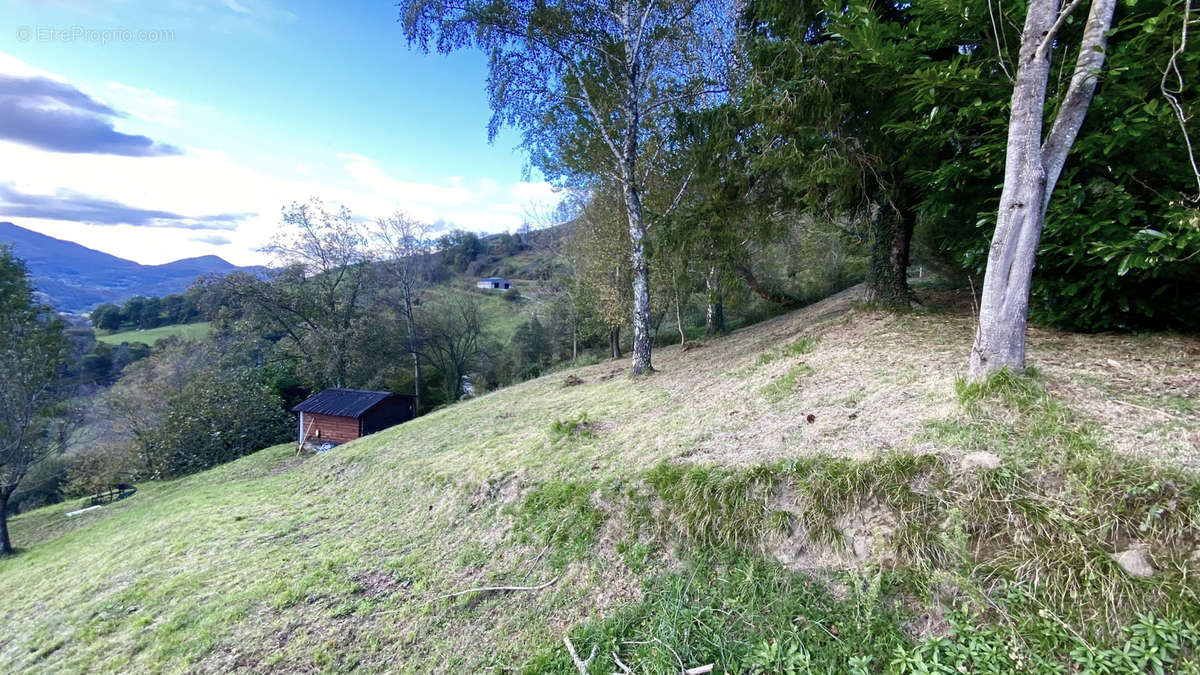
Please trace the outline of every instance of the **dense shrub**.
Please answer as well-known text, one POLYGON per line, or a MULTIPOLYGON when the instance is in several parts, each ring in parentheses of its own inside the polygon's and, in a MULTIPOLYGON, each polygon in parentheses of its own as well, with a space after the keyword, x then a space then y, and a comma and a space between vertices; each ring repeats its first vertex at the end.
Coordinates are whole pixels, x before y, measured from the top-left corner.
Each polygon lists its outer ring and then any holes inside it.
POLYGON ((281 399, 253 371, 244 371, 229 375, 204 373, 188 383, 168 404, 166 414, 148 437, 138 441, 149 476, 155 478, 170 478, 209 468, 287 439, 290 431, 290 417, 283 407, 281 399))

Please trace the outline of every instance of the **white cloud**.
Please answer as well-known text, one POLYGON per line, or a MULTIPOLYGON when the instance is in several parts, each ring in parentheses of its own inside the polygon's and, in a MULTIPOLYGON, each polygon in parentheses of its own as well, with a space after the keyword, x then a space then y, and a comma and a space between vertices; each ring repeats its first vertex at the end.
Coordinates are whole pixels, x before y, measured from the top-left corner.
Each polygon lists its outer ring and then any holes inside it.
POLYGON ((179 102, 148 89, 134 87, 118 82, 107 82, 106 87, 106 102, 114 107, 142 120, 161 126, 171 126, 176 124, 179 102))
MULTIPOLYGON (((293 160, 282 162, 284 175, 274 175, 245 166, 221 149, 185 146, 180 155, 145 157, 50 152, 9 141, 0 141, 0 182, 24 194, 52 195, 63 191, 146 210, 161 210, 193 218, 216 214, 252 214, 242 219, 234 230, 220 232, 228 242, 211 237, 202 242, 194 230, 170 227, 136 227, 130 224, 102 225, 0 215, 0 219, 144 263, 160 263, 195 255, 216 254, 238 264, 259 264, 267 261, 258 250, 275 232, 283 205, 313 196, 345 205, 360 218, 374 219, 400 210, 422 220, 475 231, 496 232, 515 229, 529 219, 529 213, 544 213, 559 200, 552 187, 546 182, 501 182, 489 177, 469 178, 458 176, 434 177, 419 181, 406 180, 393 175, 373 157, 349 153, 304 162, 293 160)), ((112 106, 151 123, 169 126, 189 104, 129 84, 108 81, 104 89, 112 106)), ((63 78, 39 70, 0 52, 0 72, 44 76, 66 82, 63 78)))

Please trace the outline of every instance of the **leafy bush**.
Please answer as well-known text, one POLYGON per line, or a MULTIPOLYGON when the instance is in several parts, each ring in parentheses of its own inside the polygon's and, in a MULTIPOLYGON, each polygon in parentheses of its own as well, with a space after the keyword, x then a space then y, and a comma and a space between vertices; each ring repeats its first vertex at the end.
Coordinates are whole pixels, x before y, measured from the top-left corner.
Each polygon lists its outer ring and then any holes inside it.
POLYGON ((183 475, 215 466, 287 439, 291 426, 290 417, 283 407, 281 399, 253 371, 241 371, 230 375, 215 373, 203 373, 189 383, 169 402, 166 414, 148 438, 139 441, 146 467, 152 478, 167 478, 183 475))
POLYGON ((89 446, 71 457, 68 461, 66 494, 70 496, 83 496, 95 494, 116 484, 135 480, 143 468, 141 460, 130 444, 122 443, 108 443, 89 446))

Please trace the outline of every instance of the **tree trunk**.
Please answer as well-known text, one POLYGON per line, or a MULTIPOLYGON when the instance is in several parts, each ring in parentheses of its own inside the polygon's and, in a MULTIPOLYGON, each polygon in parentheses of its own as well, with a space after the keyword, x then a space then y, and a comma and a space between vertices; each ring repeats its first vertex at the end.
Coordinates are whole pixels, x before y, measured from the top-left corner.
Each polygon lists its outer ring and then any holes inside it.
POLYGON ((420 358, 415 349, 412 349, 411 354, 413 363, 414 385, 414 394, 413 417, 420 416, 421 388, 421 373, 420 358))
POLYGON ((414 390, 414 398, 413 417, 420 415, 421 380, 421 368, 417 345, 415 320, 411 298, 411 291, 406 285, 403 290, 404 296, 404 309, 408 335, 408 348, 413 362, 414 390))
POLYGON ((895 308, 908 308, 911 296, 907 283, 910 244, 915 222, 913 217, 907 212, 899 212, 889 205, 882 205, 873 225, 872 241, 865 300, 878 305, 895 308))
POLYGON ((15 553, 11 543, 8 528, 8 505, 11 494, 11 490, 7 488, 0 488, 0 555, 9 555, 15 553))
POLYGON ((636 187, 626 181, 625 192, 629 220, 631 247, 633 301, 633 311, 632 322, 633 326, 632 371, 635 376, 653 370, 651 362, 651 324, 649 290, 649 267, 645 258, 644 245, 645 229, 640 198, 636 187))
POLYGON ((610 328, 609 339, 610 351, 612 358, 617 359, 621 358, 620 339, 620 326, 614 326, 610 328))
MULTIPOLYGON (((638 148, 638 134, 640 127, 639 95, 641 90, 640 56, 630 49, 631 45, 626 45, 626 75, 629 81, 625 99, 623 103, 625 110, 625 126, 621 151, 621 174, 630 232, 633 298, 633 317, 632 374, 637 375, 653 371, 651 360, 652 352, 650 323, 649 267, 645 257, 644 242, 646 232, 637 170, 638 148)), ((629 22, 629 3, 624 6, 625 12, 624 21, 629 22)), ((626 24, 626 35, 630 26, 626 24)))
POLYGON ((677 286, 675 289, 675 297, 677 329, 680 335, 680 344, 683 345, 686 341, 686 337, 682 323, 682 319, 680 293, 677 286))
POLYGON ((574 312, 572 312, 572 362, 577 361, 578 357, 579 334, 578 327, 578 321, 574 312))
POLYGON ((771 289, 757 279, 748 264, 742 263, 735 268, 736 273, 742 278, 753 292, 765 300, 789 308, 797 308, 805 305, 803 299, 778 290, 771 289))
POLYGON ((706 278, 707 302, 705 327, 707 336, 725 332, 725 319, 723 311, 723 304, 722 285, 720 280, 716 275, 716 269, 712 267, 706 278))
POLYGON ((1013 90, 1006 155, 1005 176, 996 228, 992 240, 980 302, 979 321, 970 357, 969 377, 977 381, 1004 367, 1021 372, 1025 366, 1025 336, 1032 274, 1049 198, 1088 108, 1104 58, 1105 34, 1111 25, 1116 0, 1093 0, 1073 77, 1044 148, 1041 141, 1050 64, 1049 56, 1060 14, 1056 0, 1032 0, 1022 35, 1020 61, 1013 90))

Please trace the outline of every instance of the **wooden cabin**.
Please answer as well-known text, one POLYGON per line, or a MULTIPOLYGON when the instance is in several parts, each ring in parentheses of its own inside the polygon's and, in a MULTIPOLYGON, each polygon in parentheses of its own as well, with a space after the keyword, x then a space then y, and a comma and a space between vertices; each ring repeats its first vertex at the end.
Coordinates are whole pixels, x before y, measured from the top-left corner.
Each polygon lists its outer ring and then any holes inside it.
POLYGON ((319 446, 327 443, 336 444, 344 443, 407 421, 414 417, 414 396, 383 391, 376 391, 334 388, 325 390, 302 402, 292 409, 298 416, 298 444, 319 446))

